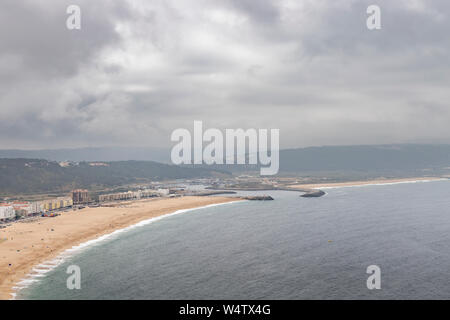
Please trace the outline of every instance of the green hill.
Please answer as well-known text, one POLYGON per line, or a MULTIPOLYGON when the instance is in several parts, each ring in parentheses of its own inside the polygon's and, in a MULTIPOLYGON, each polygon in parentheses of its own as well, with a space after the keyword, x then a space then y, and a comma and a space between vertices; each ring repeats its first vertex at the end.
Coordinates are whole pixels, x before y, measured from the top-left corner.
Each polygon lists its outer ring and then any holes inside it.
POLYGON ((61 164, 57 162, 35 159, 0 159, 0 194, 5 195, 29 193, 37 193, 61 191, 66 191, 76 188, 91 188, 110 187, 139 182, 147 182, 151 180, 157 180, 208 177, 228 173, 223 171, 206 168, 188 168, 148 161, 126 161, 94 163, 90 162, 69 163, 61 164))

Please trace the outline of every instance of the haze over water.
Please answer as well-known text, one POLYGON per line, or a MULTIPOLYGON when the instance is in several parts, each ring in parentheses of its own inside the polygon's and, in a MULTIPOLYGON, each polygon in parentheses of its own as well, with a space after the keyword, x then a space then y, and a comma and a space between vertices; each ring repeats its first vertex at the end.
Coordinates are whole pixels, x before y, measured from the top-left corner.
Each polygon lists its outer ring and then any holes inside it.
POLYGON ((450 268, 450 180, 423 183, 354 187, 327 189, 327 195, 320 198, 300 198, 300 193, 279 191, 245 194, 271 194, 275 201, 245 201, 196 210, 174 216, 134 229, 73 256, 42 279, 20 293, 19 298, 36 299, 446 299, 450 298, 449 272, 450 268), (67 290, 65 269, 72 263, 81 267, 81 290, 67 290), (366 268, 370 265, 378 265, 381 269, 381 290, 368 290, 366 268))

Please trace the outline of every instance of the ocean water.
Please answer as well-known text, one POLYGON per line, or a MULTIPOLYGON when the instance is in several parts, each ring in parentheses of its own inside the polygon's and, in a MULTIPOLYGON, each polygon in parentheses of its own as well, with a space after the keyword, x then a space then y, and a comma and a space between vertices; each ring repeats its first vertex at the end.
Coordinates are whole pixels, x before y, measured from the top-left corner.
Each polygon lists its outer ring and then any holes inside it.
MULTIPOLYGON (((300 198, 299 193, 279 191, 263 192, 274 196, 274 201, 246 201, 195 210, 172 216, 129 230, 96 245, 87 248, 71 257, 27 288, 20 291, 18 297, 24 299, 438 299, 450 299, 450 180, 407 184, 384 185, 327 189, 327 195, 320 198, 300 198), (78 265, 81 271, 81 290, 69 290, 66 286, 68 265, 78 265), (366 284, 369 275, 365 271, 370 264, 381 268, 381 290, 368 290, 366 284)), ((261 194, 256 191, 244 194, 261 194)))

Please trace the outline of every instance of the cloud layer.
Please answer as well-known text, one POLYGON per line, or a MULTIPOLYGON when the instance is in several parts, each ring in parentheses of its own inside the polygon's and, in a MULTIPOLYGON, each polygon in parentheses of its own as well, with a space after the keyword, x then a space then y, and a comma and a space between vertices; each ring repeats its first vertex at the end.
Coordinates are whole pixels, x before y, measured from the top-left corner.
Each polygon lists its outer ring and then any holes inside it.
POLYGON ((292 0, 184 0, 118 1, 2 0, 0 8, 0 148, 46 148, 123 145, 144 146, 167 146, 172 130, 180 127, 191 128, 194 120, 203 120, 206 127, 229 128, 279 128, 282 147, 318 145, 417 142, 424 143, 450 143, 450 89, 450 37, 450 3, 445 0, 356 1, 292 0), (71 4, 79 4, 82 14, 82 29, 74 31, 66 29, 66 8, 71 4), (366 26, 366 7, 374 3, 381 7, 382 30, 369 31, 366 26))

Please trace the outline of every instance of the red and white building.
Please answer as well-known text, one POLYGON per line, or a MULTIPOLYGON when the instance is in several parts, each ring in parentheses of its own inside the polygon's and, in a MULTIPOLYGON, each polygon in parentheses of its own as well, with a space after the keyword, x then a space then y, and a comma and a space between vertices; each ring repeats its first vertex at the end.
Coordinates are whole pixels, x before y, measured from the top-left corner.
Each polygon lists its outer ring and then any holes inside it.
POLYGON ((39 202, 22 202, 16 201, 11 204, 17 214, 23 216, 28 216, 32 215, 41 211, 39 202))

